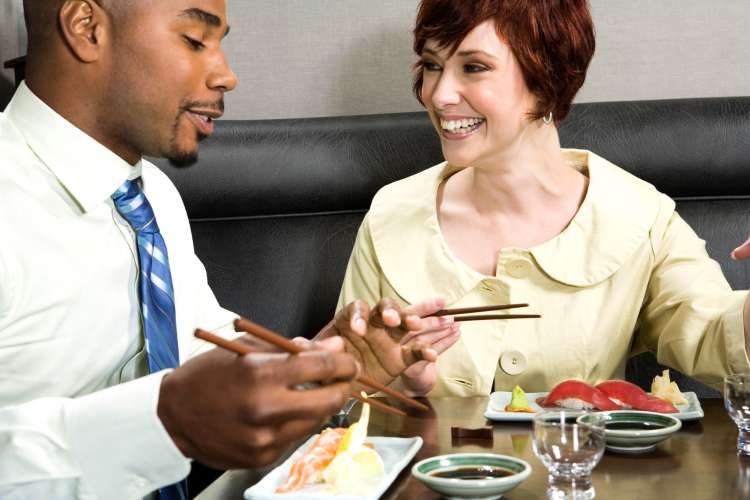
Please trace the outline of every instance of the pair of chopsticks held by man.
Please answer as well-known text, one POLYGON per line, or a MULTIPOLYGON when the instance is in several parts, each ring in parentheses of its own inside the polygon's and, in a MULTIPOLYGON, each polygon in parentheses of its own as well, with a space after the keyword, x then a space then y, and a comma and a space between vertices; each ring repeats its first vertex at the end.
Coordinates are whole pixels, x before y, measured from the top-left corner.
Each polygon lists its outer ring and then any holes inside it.
MULTIPOLYGON (((169 2, 97 0, 24 0, 28 36, 27 76, 0 119, 0 228, 0 443, 0 498, 36 498, 183 498, 192 459, 217 468, 255 467, 273 462, 295 441, 313 432, 365 382, 411 396, 475 396, 519 384, 528 390, 545 390, 566 377, 595 380, 621 377, 625 359, 636 349, 651 349, 662 362, 712 384, 725 373, 747 369, 747 292, 732 291, 701 241, 675 211, 672 199, 590 151, 561 149, 557 130, 584 78, 596 44, 587 1, 422 0, 415 25, 414 92, 427 111, 440 138, 445 162, 380 190, 362 224, 349 263, 335 317, 311 341, 295 340, 300 354, 289 355, 255 335, 237 336, 233 314, 219 307, 194 252, 184 207, 171 182, 142 156, 165 156, 179 166, 196 160, 199 139, 210 135, 223 110, 223 96, 238 84, 220 46, 228 30, 225 0, 177 0, 169 2), (459 322, 439 311, 529 302, 531 318, 459 322), (199 327, 252 352, 240 356, 194 338, 199 327)), ((738 260, 750 255, 747 241, 733 253, 738 260)))

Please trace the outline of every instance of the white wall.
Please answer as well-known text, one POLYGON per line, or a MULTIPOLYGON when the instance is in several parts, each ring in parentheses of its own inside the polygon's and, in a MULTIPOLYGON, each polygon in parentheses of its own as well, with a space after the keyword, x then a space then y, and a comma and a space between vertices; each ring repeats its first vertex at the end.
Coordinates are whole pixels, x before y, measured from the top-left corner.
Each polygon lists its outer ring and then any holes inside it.
POLYGON ((12 59, 24 54, 26 49, 26 40, 23 16, 22 0, 0 0, 0 110, 4 108, 13 90, 14 76, 13 70, 4 68, 2 62, 12 59))
MULTIPOLYGON (((395 112, 421 109, 411 95, 411 34, 418 0, 229 0, 229 14, 232 31, 225 43, 227 54, 240 80, 239 88, 227 97, 227 117, 236 119, 323 116, 395 112)), ((579 102, 740 95, 750 95, 750 0, 590 0, 597 32, 597 50, 584 87, 577 98, 579 102)), ((0 24, 3 61, 19 55, 23 33, 19 34, 21 0, 2 0, 0 24)), ((3 85, 0 78, 0 106, 4 106, 3 85)), ((4 76, 8 82, 13 76, 7 71, 4 76)))

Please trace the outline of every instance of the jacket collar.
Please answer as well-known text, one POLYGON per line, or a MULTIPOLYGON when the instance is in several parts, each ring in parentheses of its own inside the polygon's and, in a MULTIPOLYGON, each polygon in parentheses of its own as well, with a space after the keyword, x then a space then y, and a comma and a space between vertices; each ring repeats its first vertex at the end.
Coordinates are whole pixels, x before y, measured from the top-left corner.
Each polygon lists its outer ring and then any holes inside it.
POLYGON ((6 114, 25 139, 28 146, 55 176, 84 212, 87 212, 100 203, 107 200, 126 179, 139 177, 141 168, 140 160, 135 166, 129 164, 65 119, 40 99, 22 82, 7 107, 6 114))
MULTIPOLYGON (((583 287, 600 283, 616 272, 648 237, 659 208, 659 195, 655 188, 591 152, 580 150, 564 150, 565 160, 589 176, 589 186, 584 200, 567 228, 554 238, 528 250, 534 261, 551 279, 570 286, 583 287)), ((494 278, 475 271, 458 259, 447 246, 441 234, 436 211, 437 189, 442 180, 456 171, 455 167, 443 163, 408 178, 385 187, 374 198, 368 218, 375 251, 384 275, 400 296, 409 303, 431 295, 441 295, 451 304, 462 297, 484 280, 494 278)))

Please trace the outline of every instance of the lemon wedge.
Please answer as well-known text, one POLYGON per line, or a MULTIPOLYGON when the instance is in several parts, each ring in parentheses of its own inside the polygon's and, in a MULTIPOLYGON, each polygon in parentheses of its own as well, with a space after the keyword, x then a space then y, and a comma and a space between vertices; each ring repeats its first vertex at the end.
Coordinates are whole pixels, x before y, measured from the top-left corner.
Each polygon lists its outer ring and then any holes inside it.
POLYGON ((367 436, 367 428, 369 423, 370 405, 364 403, 359 421, 352 424, 347 430, 336 452, 337 455, 346 451, 356 451, 363 446, 367 436))
POLYGON ((337 494, 354 495, 362 495, 368 492, 384 473, 384 465, 382 459, 376 451, 364 445, 366 439, 370 413, 370 404, 364 403, 359 421, 352 424, 347 430, 337 450, 335 457, 323 472, 323 479, 337 494))

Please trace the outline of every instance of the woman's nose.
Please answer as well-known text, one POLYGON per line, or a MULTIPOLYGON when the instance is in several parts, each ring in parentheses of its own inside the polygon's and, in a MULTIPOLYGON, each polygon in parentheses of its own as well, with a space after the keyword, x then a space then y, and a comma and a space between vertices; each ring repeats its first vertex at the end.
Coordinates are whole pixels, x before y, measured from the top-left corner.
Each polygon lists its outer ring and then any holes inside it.
POLYGON ((460 89, 455 80, 449 74, 443 73, 437 81, 432 93, 431 99, 434 106, 441 109, 459 103, 461 99, 460 89))

